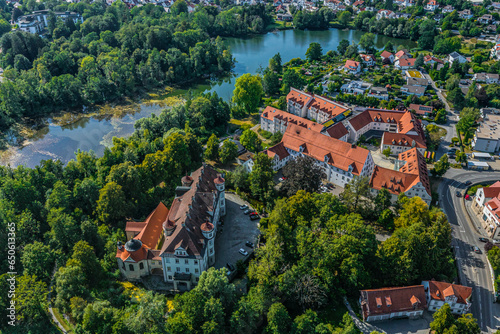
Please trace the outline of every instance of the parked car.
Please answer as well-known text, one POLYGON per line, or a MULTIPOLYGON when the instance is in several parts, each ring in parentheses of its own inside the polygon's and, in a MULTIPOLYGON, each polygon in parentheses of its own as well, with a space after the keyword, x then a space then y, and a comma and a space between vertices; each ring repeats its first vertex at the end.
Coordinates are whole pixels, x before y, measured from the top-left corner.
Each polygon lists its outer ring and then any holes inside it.
POLYGON ((471 198, 472 197, 468 194, 467 194, 463 197, 467 200, 470 200, 471 198))
POLYGON ((488 242, 489 240, 488 239, 483 237, 479 237, 479 241, 484 242, 488 242))
POLYGON ((254 244, 252 242, 248 241, 244 244, 248 247, 253 248, 254 248, 254 244))
POLYGON ((258 215, 251 215, 250 218, 252 221, 255 220, 260 219, 260 216, 258 215))
POLYGON ((249 253, 242 248, 240 248, 239 251, 239 253, 245 256, 249 255, 247 254, 249 253))
POLYGON ((244 205, 240 206, 240 209, 243 210, 248 209, 248 205, 244 205))
POLYGON ((494 240, 496 239, 492 240, 492 243, 495 244, 500 244, 500 240, 494 240))
POLYGON ((456 197, 460 197, 463 195, 459 192, 461 191, 456 191, 456 197))
POLYGON ((258 212, 254 211, 252 211, 251 213, 250 211, 250 216, 254 215, 258 215, 258 212))
POLYGON ((465 185, 469 186, 473 183, 469 180, 465 182, 465 185))
POLYGON ((252 211, 250 209, 246 209, 243 213, 246 215, 247 215, 252 211))
POLYGON ((474 252, 478 254, 481 254, 481 250, 478 248, 480 247, 474 246, 474 252))
POLYGON ((234 271, 235 269, 234 265, 233 265, 230 263, 226 263, 227 268, 231 271, 234 271))

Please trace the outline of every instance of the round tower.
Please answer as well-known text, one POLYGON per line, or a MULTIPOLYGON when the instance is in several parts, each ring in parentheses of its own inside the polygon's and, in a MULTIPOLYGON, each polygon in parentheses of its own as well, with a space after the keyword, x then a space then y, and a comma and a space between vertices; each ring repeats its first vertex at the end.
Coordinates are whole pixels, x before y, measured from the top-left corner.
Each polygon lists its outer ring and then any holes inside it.
MULTIPOLYGON (((224 216, 226 214, 225 197, 225 180, 222 176, 221 174, 218 174, 216 178, 214 179, 214 183, 218 193, 219 197, 220 216, 224 216)), ((218 216, 217 219, 219 218, 218 216)))
POLYGON ((208 263, 209 267, 215 263, 215 259, 214 242, 215 232, 214 225, 207 219, 200 227, 203 235, 207 240, 208 263))
POLYGON ((164 236, 167 237, 173 234, 174 231, 176 227, 175 223, 167 219, 162 224, 164 236))

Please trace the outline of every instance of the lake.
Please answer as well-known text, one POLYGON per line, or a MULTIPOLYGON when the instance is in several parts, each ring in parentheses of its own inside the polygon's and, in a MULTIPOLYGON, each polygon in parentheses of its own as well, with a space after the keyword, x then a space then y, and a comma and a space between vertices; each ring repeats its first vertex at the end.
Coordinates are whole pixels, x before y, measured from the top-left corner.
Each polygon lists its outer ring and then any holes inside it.
MULTIPOLYGON (((134 124, 137 119, 149 116, 153 113, 158 114, 165 108, 165 104, 148 101, 140 103, 132 102, 128 105, 116 107, 104 106, 96 112, 77 115, 73 113, 68 113, 49 119, 45 120, 45 125, 31 135, 23 148, 13 147, 0 153, 0 164, 5 165, 34 167, 43 159, 59 159, 65 163, 74 158, 74 152, 78 150, 93 150, 98 156, 102 155, 105 147, 111 147, 113 136, 124 137, 131 135, 134 130, 134 124)), ((226 100, 230 100, 236 77, 245 73, 256 73, 260 67, 266 67, 270 58, 279 51, 284 63, 293 58, 303 58, 310 43, 317 42, 321 44, 324 53, 330 50, 336 50, 338 43, 343 39, 357 43, 364 33, 362 31, 330 29, 323 31, 313 31, 287 30, 244 38, 227 38, 226 42, 237 62, 234 69, 234 75, 202 84, 195 85, 190 89, 194 92, 214 91, 226 100)), ((416 42, 383 36, 376 36, 375 45, 377 49, 381 49, 388 41, 392 41, 395 46, 402 45, 409 49, 416 47, 416 42)), ((183 90, 175 90, 170 92, 170 96, 181 96, 187 91, 183 90)))

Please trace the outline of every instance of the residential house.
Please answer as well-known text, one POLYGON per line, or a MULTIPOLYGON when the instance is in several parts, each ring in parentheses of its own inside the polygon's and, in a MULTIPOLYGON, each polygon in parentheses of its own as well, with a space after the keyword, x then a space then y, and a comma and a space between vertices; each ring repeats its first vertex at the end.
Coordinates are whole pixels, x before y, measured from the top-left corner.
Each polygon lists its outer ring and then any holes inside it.
POLYGON ((427 87, 429 83, 427 79, 423 78, 411 77, 407 77, 407 85, 412 86, 416 86, 427 87))
POLYGON ((498 44, 495 44, 491 50, 491 51, 490 55, 492 59, 500 60, 500 43, 496 43, 498 44))
POLYGON ((412 55, 407 51, 409 50, 404 49, 399 51, 395 53, 395 59, 396 61, 400 59, 408 58, 412 58, 412 55))
POLYGON ((409 19, 411 18, 411 14, 407 13, 397 12, 395 14, 397 19, 403 18, 404 19, 409 19))
POLYGON ((399 287, 365 290, 361 290, 360 303, 362 311, 363 321, 369 322, 399 318, 409 318, 413 319, 421 317, 427 306, 425 291, 423 285, 417 285, 415 286, 399 287))
POLYGON ((391 64, 393 63, 395 58, 394 59, 394 54, 388 51, 383 51, 380 56, 383 62, 384 62, 385 59, 389 59, 389 60, 391 64))
POLYGON ((360 54, 360 56, 362 60, 363 64, 364 64, 367 66, 374 66, 376 63, 376 59, 374 55, 362 54, 360 54))
POLYGON ((415 1, 413 0, 395 0, 394 3, 396 5, 403 8, 410 7, 414 5, 415 3, 415 1))
POLYGON ((499 74, 483 73, 475 73, 473 79, 477 82, 483 82, 487 84, 496 84, 500 83, 500 76, 499 74))
POLYGON ((397 60, 396 61, 394 67, 403 70, 409 69, 415 67, 415 63, 416 59, 414 58, 401 58, 397 60))
POLYGON ((444 19, 444 15, 442 14, 435 14, 433 17, 433 19, 437 22, 439 22, 444 19))
POLYGON ((417 114, 423 116, 427 116, 431 115, 433 111, 433 107, 432 106, 428 106, 415 104, 410 104, 409 107, 409 109, 413 111, 417 114))
POLYGON ((485 29, 485 30, 491 32, 489 33, 494 32, 492 33, 496 32, 497 28, 497 25, 495 24, 490 24, 492 25, 488 25, 485 29))
POLYGON ((344 70, 349 73, 352 74, 357 74, 361 72, 361 67, 360 62, 355 61, 351 60, 346 60, 344 67, 344 70))
POLYGON ((287 97, 287 111, 292 114, 318 122, 319 123, 323 123, 331 119, 336 120, 343 119, 350 111, 348 108, 339 103, 330 100, 324 97, 314 94, 307 93, 296 89, 292 87, 287 97))
POLYGON ((479 188, 476 192, 476 194, 472 208, 478 215, 488 236, 499 241, 500 239, 500 180, 488 187, 479 188))
POLYGON ((394 12, 389 10, 382 9, 378 11, 376 15, 376 19, 379 20, 384 18, 387 19, 392 19, 396 18, 396 16, 394 12))
POLYGON ((477 19, 480 24, 491 24, 493 22, 493 18, 491 14, 484 14, 484 15, 477 19))
POLYGON ((264 151, 272 160, 274 169, 277 170, 285 165, 290 160, 302 156, 308 156, 314 159, 318 165, 322 167, 325 173, 326 179, 330 182, 343 187, 355 177, 362 176, 368 177, 372 174, 374 166, 374 162, 369 151, 366 149, 308 129, 294 125, 290 125, 284 133, 282 141, 274 147, 264 151))
POLYGON ((477 151, 492 153, 500 151, 500 115, 490 114, 485 114, 474 134, 474 137, 471 143, 473 149, 477 151))
POLYGON ((456 9, 451 5, 445 5, 447 6, 443 7, 442 12, 443 14, 447 14, 452 12, 456 9))
POLYGON ((429 11, 433 11, 440 7, 439 6, 436 0, 429 0, 426 5, 425 8, 425 10, 429 11))
POLYGON ((429 311, 434 312, 438 310, 446 303, 449 305, 453 314, 460 315, 467 313, 470 309, 471 304, 472 288, 460 285, 444 282, 440 282, 433 280, 421 282, 425 289, 427 305, 429 311))
POLYGON ((438 58, 435 57, 430 55, 426 55, 425 57, 424 55, 424 62, 425 64, 429 64, 433 65, 435 63, 443 64, 443 61, 438 58))
POLYGON ((248 173, 250 173, 251 172, 253 168, 254 162, 253 160, 254 154, 250 152, 247 152, 237 157, 237 162, 238 164, 243 166, 248 173))
POLYGON ((427 166, 424 157, 420 151, 425 151, 425 147, 420 147, 419 136, 410 136, 385 132, 381 146, 382 147, 398 150, 400 148, 405 151, 398 154, 396 169, 392 169, 376 166, 370 180, 371 194, 376 195, 382 189, 386 189, 391 195, 392 202, 395 202, 400 194, 404 193, 408 198, 419 197, 428 205, 430 205, 432 198, 427 166), (409 144, 408 140, 413 141, 409 144), (401 142, 397 142, 398 138, 401 142), (401 143, 404 139, 405 143, 401 143), (414 146, 410 148, 410 144, 414 146))
POLYGON ((372 84, 366 82, 360 81, 352 81, 350 82, 345 84, 341 86, 341 91, 344 93, 357 95, 358 94, 363 94, 368 90, 369 90, 372 85, 372 84))
POLYGON ((406 95, 415 95, 419 97, 422 97, 425 93, 426 87, 416 86, 403 85, 401 88, 401 92, 406 95))
POLYGON ((465 9, 465 10, 458 12, 461 19, 466 19, 464 20, 470 19, 474 16, 473 15, 470 9, 465 9))
POLYGON ((302 127, 310 129, 317 132, 321 132, 324 128, 322 125, 315 122, 287 112, 274 108, 270 106, 267 106, 260 116, 260 124, 262 130, 267 131, 273 133, 279 132, 284 133, 286 129, 290 124, 294 124, 302 127))
MULTIPOLYGON (((41 34, 46 27, 48 27, 49 21, 50 10, 38 10, 32 12, 32 14, 20 16, 16 21, 16 23, 21 31, 24 31, 32 33, 41 34)), ((83 23, 83 18, 81 14, 74 12, 67 11, 63 12, 53 12, 57 19, 64 21, 71 20, 75 23, 83 23)))
POLYGON ((214 241, 220 218, 226 214, 225 197, 225 181, 213 168, 204 165, 190 175, 183 176, 181 186, 176 188, 176 195, 169 210, 162 202, 143 222, 127 222, 125 231, 128 237, 134 236, 124 244, 118 241, 116 256, 120 272, 128 281, 140 281, 144 276, 157 275, 163 278, 164 282, 171 284, 173 291, 189 290, 197 283, 202 272, 206 270, 215 263, 215 254, 214 241))
POLYGON ((388 91, 386 87, 371 87, 370 91, 368 95, 370 97, 374 97, 381 100, 388 100, 389 98, 388 91))

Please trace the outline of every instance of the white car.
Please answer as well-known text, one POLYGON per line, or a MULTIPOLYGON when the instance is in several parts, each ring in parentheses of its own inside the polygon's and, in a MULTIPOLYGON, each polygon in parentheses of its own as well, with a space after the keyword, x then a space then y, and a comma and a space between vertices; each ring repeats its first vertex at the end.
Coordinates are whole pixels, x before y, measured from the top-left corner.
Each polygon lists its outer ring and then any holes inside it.
POLYGON ((247 254, 249 253, 242 248, 240 248, 239 251, 239 253, 245 256, 249 255, 247 254))
POLYGON ((492 240, 492 243, 495 244, 500 244, 500 240, 494 240, 496 239, 492 240))

